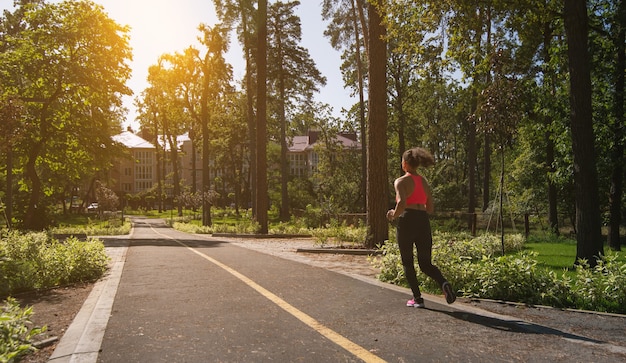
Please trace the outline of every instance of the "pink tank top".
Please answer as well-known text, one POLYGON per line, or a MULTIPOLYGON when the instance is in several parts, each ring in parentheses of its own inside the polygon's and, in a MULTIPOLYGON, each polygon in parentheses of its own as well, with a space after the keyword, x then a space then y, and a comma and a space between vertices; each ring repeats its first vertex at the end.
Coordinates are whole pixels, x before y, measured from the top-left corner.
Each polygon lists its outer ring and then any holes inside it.
POLYGON ((427 196, 423 186, 422 177, 417 175, 410 174, 414 182, 414 189, 412 193, 407 200, 407 205, 417 204, 424 205, 427 203, 427 196))

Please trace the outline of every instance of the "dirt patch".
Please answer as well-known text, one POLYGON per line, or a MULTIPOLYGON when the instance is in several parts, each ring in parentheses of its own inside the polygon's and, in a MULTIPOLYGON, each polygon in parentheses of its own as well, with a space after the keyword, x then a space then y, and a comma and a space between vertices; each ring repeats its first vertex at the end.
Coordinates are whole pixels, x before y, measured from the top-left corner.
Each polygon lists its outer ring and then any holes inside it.
POLYGON ((78 284, 78 285, 19 295, 14 297, 20 302, 21 307, 31 306, 34 309, 30 319, 34 327, 40 327, 47 326, 47 331, 34 338, 38 342, 50 342, 37 351, 22 358, 21 362, 38 363, 47 362, 65 332, 71 324, 74 318, 77 314, 91 291, 93 284, 78 284))

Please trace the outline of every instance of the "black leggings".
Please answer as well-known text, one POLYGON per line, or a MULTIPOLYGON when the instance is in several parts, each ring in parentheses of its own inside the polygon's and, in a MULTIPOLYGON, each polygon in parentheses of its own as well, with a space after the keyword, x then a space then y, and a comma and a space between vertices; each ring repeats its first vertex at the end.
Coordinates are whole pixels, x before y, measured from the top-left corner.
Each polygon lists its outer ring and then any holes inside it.
POLYGON ((416 299, 421 295, 414 265, 414 260, 413 245, 416 246, 419 266, 422 272, 436 281, 440 287, 446 281, 438 267, 432 264, 432 237, 430 223, 428 213, 425 211, 410 209, 406 209, 399 218, 396 234, 406 279, 416 299))

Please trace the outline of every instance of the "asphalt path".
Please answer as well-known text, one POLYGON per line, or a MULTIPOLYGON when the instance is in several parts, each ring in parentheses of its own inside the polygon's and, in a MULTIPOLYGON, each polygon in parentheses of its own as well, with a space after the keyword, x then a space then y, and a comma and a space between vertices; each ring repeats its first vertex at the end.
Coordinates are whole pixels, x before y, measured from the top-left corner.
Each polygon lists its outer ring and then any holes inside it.
POLYGON ((51 358, 51 362, 394 362, 616 362, 626 361, 626 349, 507 316, 497 315, 462 304, 447 305, 443 299, 428 297, 425 310, 404 306, 410 291, 364 278, 359 278, 248 249, 223 239, 184 233, 166 227, 162 222, 141 219, 136 221, 130 238, 106 241, 113 266, 107 277, 98 283, 51 358))

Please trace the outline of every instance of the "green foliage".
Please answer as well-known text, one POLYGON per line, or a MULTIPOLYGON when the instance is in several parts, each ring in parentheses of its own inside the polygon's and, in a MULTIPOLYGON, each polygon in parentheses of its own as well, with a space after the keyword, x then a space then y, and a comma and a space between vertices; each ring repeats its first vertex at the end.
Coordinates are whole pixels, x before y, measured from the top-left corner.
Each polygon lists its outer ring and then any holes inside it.
POLYGON ((122 235, 129 234, 132 226, 129 219, 125 219, 123 223, 120 216, 115 214, 110 215, 105 213, 98 217, 98 219, 93 219, 89 216, 83 215, 55 216, 60 219, 59 226, 50 229, 50 234, 85 234, 89 236, 99 236, 122 235))
MULTIPOLYGON (((506 256, 501 256, 499 236, 486 235, 475 238, 463 233, 447 233, 433 232, 433 263, 438 266, 444 275, 463 296, 513 301, 562 307, 567 307, 621 313, 626 312, 626 265, 618 254, 606 255, 593 270, 584 260, 578 265, 574 274, 563 270, 560 274, 538 263, 539 257, 537 252, 524 250, 523 238, 518 235, 507 236, 505 243, 506 256)), ((381 257, 371 259, 372 263, 381 269, 378 278, 383 281, 407 287, 398 248, 395 238, 380 247, 381 257)), ((440 293, 440 289, 435 282, 425 276, 416 265, 419 280, 425 291, 440 293)))
POLYGON ((36 349, 32 345, 31 339, 37 335, 44 332, 46 328, 39 328, 29 329, 28 325, 30 324, 29 318, 32 313, 32 308, 28 308, 22 309, 14 298, 9 298, 4 303, 0 311, 0 362, 11 362, 18 361, 20 357, 36 349))
POLYGON ((345 222, 340 223, 335 219, 324 227, 312 229, 311 233, 314 237, 317 243, 323 246, 328 244, 332 244, 339 246, 346 247, 346 245, 356 245, 361 246, 365 243, 367 234, 367 227, 362 225, 354 227, 347 226, 345 222))
POLYGON ((131 226, 130 222, 126 221, 122 224, 122 222, 118 220, 109 220, 101 223, 93 224, 82 226, 65 226, 54 228, 51 231, 55 234, 85 234, 89 236, 103 236, 122 235, 126 235, 130 233, 131 226))
MULTIPOLYGON (((12 144, 14 166, 16 171, 16 183, 21 186, 14 200, 23 199, 25 203, 16 203, 15 214, 25 229, 42 229, 47 226, 47 207, 59 200, 54 194, 70 185, 79 185, 110 165, 111 161, 120 150, 110 137, 118 130, 122 120, 121 97, 132 93, 125 85, 131 71, 126 62, 132 58, 128 35, 129 30, 110 19, 101 6, 89 1, 62 1, 53 3, 37 2, 17 6, 14 14, 4 13, 0 17, 0 35, 2 46, 0 53, 0 83, 4 84, 1 92, 11 96, 26 97, 24 106, 12 123, 16 121, 15 130, 19 135, 12 144)), ((7 137, 13 137, 12 133, 0 133, 2 144, 8 144, 7 137)))
POLYGON ((107 269, 108 257, 101 241, 94 239, 80 241, 73 237, 61 242, 48 236, 44 232, 22 234, 18 232, 10 232, 0 238, 0 255, 2 259, 0 265, 0 276, 4 276, 0 281, 0 296, 6 296, 17 292, 48 288, 79 282, 92 281, 102 276, 107 269))
POLYGON ((611 254, 603 258, 594 268, 590 268, 587 261, 580 261, 576 268, 577 275, 572 282, 572 293, 575 305, 583 309, 612 312, 618 312, 622 313, 626 312, 626 263, 618 263, 618 254, 611 254))

